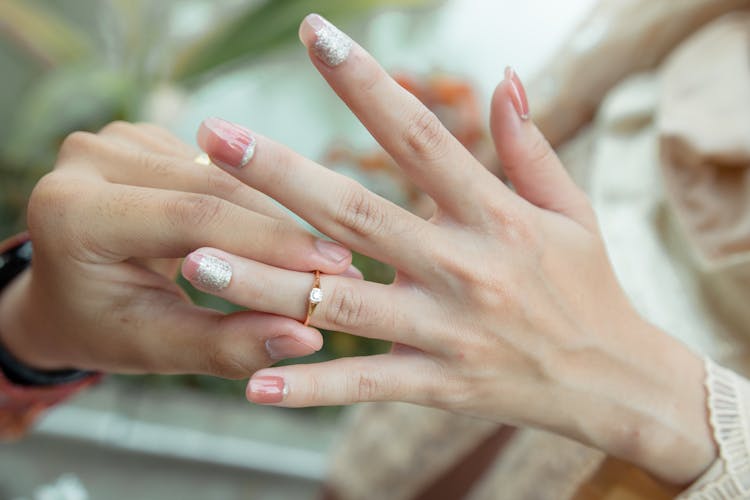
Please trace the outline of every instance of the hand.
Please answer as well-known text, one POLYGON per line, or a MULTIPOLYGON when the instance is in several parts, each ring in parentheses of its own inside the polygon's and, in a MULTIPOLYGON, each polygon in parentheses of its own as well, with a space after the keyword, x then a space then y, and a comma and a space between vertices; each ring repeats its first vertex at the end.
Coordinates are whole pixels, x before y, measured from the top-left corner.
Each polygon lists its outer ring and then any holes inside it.
MULTIPOLYGON (((402 88, 362 49, 314 14, 306 19, 299 33, 320 73, 406 173, 437 203, 437 212, 426 222, 341 176, 261 136, 237 127, 234 134, 257 145, 253 159, 241 169, 219 162, 230 174, 281 202, 328 235, 361 252, 392 265, 399 271, 393 285, 383 285, 332 276, 322 277, 323 300, 312 315, 313 325, 396 342, 391 354, 261 370, 250 381, 247 394, 250 401, 288 406, 326 405, 378 400, 399 400, 443 408, 510 423, 546 428, 634 462, 666 480, 678 483, 692 480, 712 461, 716 453, 707 421, 702 384, 702 360, 639 317, 629 303, 612 272, 593 212, 583 192, 571 180, 548 143, 527 116, 528 108, 520 79, 510 70, 494 92, 491 114, 492 137, 515 194, 477 162, 424 106, 402 88)), ((228 261, 239 276, 254 276, 254 280, 237 280, 218 295, 267 312, 303 318, 312 281, 310 274, 266 268, 224 250, 204 249, 200 252, 228 261)), ((232 145, 206 123, 201 130, 201 145, 212 158, 225 158, 232 145)))
POLYGON ((350 267, 351 253, 340 245, 318 239, 297 225, 287 213, 264 195, 244 185, 218 169, 194 162, 197 152, 163 129, 150 125, 117 122, 109 125, 97 134, 77 132, 69 136, 62 145, 54 171, 43 178, 34 189, 28 208, 28 224, 34 247, 33 266, 9 286, 0 300, 0 330, 3 342, 20 360, 40 369, 74 368, 126 373, 202 373, 234 378, 249 377, 255 370, 281 358, 308 355, 323 345, 319 332, 290 319, 257 312, 242 312, 226 315, 192 305, 174 281, 181 257, 203 244, 225 248, 272 270, 275 265, 301 271, 320 269, 328 273, 343 273, 350 267))

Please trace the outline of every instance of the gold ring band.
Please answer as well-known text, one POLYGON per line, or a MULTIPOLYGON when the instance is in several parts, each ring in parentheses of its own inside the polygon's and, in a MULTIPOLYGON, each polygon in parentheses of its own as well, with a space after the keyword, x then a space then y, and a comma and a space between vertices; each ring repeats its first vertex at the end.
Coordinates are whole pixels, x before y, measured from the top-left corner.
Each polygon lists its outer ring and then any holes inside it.
POLYGON ((314 279, 313 286, 308 296, 308 309, 306 318, 302 325, 308 326, 312 315, 314 311, 318 304, 322 301, 323 297, 323 293, 320 287, 320 271, 316 270, 314 273, 314 279))

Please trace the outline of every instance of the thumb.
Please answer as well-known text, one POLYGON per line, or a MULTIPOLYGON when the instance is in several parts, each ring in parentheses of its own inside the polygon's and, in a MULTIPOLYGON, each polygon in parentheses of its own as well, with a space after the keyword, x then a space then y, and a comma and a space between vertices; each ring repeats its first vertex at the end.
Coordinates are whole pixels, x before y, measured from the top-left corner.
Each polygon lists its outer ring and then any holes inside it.
POLYGON ((497 152, 506 174, 520 196, 538 207, 563 214, 592 230, 596 227, 595 217, 585 194, 572 180, 547 140, 540 131, 529 118, 529 110, 525 90, 518 76, 512 68, 506 68, 504 80, 496 87, 491 104, 490 127, 497 152))

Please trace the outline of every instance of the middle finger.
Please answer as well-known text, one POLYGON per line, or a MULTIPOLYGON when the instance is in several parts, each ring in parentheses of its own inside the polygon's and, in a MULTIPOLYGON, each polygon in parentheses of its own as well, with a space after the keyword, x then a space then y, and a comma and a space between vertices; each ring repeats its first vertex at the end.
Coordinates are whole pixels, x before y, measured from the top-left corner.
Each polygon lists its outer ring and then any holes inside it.
POLYGON ((484 219, 482 200, 501 198, 504 203, 512 203, 511 192, 493 175, 449 132, 432 111, 393 79, 370 54, 318 14, 311 14, 306 17, 300 28, 300 38, 308 48, 313 63, 332 88, 411 179, 433 199, 444 213, 466 222, 480 221, 484 219))
POLYGON ((212 158, 213 162, 243 182, 275 199, 330 237, 353 249, 397 267, 423 276, 431 273, 432 265, 423 257, 430 254, 428 246, 436 239, 437 227, 389 201, 371 192, 355 181, 320 165, 279 144, 235 124, 215 118, 204 120, 199 131, 198 141, 203 150, 212 158))

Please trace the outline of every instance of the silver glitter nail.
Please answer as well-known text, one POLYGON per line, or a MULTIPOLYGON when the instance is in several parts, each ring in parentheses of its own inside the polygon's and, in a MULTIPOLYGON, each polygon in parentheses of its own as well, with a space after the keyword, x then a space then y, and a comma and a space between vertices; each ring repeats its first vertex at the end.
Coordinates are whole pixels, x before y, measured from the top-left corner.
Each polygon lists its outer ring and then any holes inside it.
POLYGON ((252 158, 253 158, 256 146, 256 141, 254 137, 250 137, 249 142, 245 148, 243 155, 238 168, 241 168, 247 165, 252 158))
POLYGON ((334 67, 342 63, 348 56, 352 46, 353 42, 347 35, 331 24, 324 20, 324 25, 315 32, 316 36, 316 41, 314 45, 314 50, 317 56, 329 65, 334 67))
POLYGON ((232 276, 232 269, 229 263, 216 257, 208 255, 203 255, 197 271, 195 281, 198 286, 205 290, 218 292, 226 288, 230 283, 232 276))

